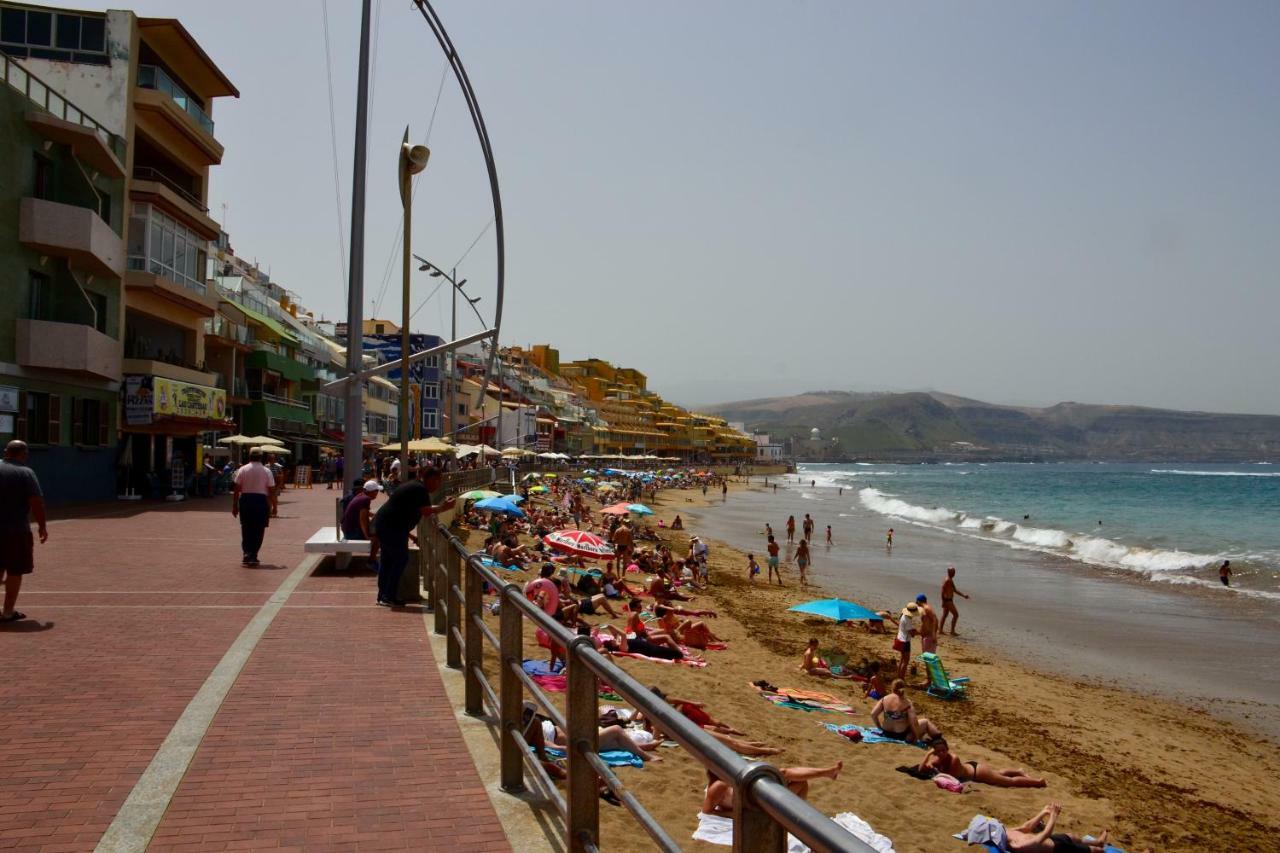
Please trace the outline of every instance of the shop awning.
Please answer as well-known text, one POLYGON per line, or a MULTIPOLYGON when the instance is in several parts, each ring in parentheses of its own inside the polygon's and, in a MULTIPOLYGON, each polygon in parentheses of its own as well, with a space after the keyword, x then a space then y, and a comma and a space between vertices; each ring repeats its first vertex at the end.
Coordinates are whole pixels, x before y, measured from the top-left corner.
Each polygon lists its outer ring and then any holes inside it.
POLYGON ((249 308, 236 300, 226 299, 250 319, 266 327, 274 332, 281 338, 293 344, 299 344, 299 339, 289 330, 275 319, 249 308))

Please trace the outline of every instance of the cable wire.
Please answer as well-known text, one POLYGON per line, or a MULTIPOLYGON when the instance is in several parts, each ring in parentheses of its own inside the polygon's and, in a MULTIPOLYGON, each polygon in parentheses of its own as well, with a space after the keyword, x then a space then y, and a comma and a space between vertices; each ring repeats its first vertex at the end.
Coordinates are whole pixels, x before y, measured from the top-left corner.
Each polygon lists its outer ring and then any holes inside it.
POLYGON ((338 151, 336 136, 336 125, 328 10, 328 0, 322 0, 323 31, 328 91, 328 102, 334 189, 337 214, 338 238, 337 243, 340 259, 340 268, 342 287, 345 301, 347 297, 349 285, 347 273, 346 238, 339 172, 338 151))

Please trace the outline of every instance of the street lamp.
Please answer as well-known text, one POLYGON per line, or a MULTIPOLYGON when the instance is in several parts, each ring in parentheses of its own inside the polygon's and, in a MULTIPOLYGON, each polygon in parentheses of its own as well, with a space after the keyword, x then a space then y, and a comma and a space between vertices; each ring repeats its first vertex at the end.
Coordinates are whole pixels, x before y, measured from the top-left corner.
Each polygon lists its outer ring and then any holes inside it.
MULTIPOLYGON (((453 286, 451 340, 457 340, 457 316, 458 294, 462 294, 464 299, 470 306, 482 326, 486 325, 483 318, 475 306, 483 297, 469 297, 463 290, 463 286, 467 283, 467 279, 457 280, 456 267, 449 273, 421 256, 415 255, 420 264, 419 271, 428 272, 431 277, 442 278, 453 286)), ((448 375, 449 383, 448 398, 450 430, 448 435, 456 435, 456 394, 454 390, 454 384, 456 369, 456 350, 451 350, 448 354, 450 367, 448 375)))
POLYGON ((399 155, 399 188, 402 205, 403 228, 402 251, 402 286, 401 373, 400 421, 399 428, 401 477, 406 476, 408 468, 408 446, 410 431, 410 339, 410 280, 412 203, 411 184, 412 176, 421 173, 428 163, 430 151, 426 146, 409 144, 409 129, 406 125, 399 155))

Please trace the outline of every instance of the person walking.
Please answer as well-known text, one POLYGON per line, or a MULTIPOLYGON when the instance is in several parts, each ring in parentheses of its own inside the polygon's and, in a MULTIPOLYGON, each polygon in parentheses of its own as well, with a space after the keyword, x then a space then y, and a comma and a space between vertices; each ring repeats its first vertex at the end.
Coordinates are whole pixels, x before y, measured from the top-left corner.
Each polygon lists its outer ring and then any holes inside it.
POLYGON ((36 474, 27 465, 29 451, 25 441, 13 440, 6 445, 3 459, 0 463, 0 575, 4 582, 3 609, 0 613, 0 623, 16 622, 27 617, 15 609, 23 577, 34 571, 34 539, 30 529, 30 517, 35 517, 40 543, 45 543, 48 537, 42 492, 36 474))
POLYGON ((241 529, 242 553, 242 566, 255 567, 259 565, 259 553, 270 518, 272 501, 275 489, 275 480, 273 474, 262 462, 262 451, 257 447, 250 451, 249 462, 239 468, 233 478, 232 515, 239 518, 241 529))
POLYGON ((958 611, 954 603, 954 597, 958 595, 968 600, 970 596, 958 590, 954 581, 956 570, 955 566, 949 566, 947 570, 947 577, 943 584, 941 592, 942 608, 942 617, 940 625, 940 632, 945 632, 947 616, 951 615, 952 619, 951 635, 956 637, 956 625, 958 621, 958 611))
POLYGON ((408 479, 394 490, 374 517, 373 532, 381 557, 378 574, 378 591, 376 604, 380 606, 403 606, 405 602, 399 596, 400 579, 409 559, 408 540, 422 518, 449 511, 455 506, 456 500, 452 498, 437 506, 431 504, 431 493, 440 490, 442 475, 435 467, 425 467, 420 471, 410 468, 407 473, 408 479))

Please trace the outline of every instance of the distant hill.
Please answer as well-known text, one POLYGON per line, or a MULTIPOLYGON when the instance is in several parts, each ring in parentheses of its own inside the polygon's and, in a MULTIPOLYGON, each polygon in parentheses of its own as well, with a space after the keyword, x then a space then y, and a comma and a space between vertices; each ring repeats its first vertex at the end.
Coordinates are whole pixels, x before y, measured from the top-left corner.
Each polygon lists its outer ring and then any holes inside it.
POLYGON ((1004 406, 937 392, 875 393, 820 391, 785 397, 756 399, 705 407, 710 412, 772 435, 777 440, 794 438, 796 456, 803 459, 902 458, 1076 459, 1166 461, 1280 461, 1280 416, 1221 414, 1067 402, 1044 408, 1004 406), (810 430, 815 427, 821 431, 821 441, 810 441, 810 430))

